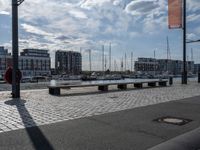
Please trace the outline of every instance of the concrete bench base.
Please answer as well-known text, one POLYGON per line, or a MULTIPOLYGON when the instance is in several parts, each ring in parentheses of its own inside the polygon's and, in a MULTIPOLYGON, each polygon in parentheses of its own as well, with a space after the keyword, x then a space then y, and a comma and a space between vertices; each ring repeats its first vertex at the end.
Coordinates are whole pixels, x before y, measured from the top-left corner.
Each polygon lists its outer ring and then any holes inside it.
POLYGON ((142 88, 143 86, 143 84, 141 83, 135 83, 134 86, 136 88, 142 88))
POLYGON ((167 86, 167 82, 165 81, 159 81, 158 84, 159 82, 159 86, 167 86))
POLYGON ((118 89, 122 90, 126 90, 127 88, 127 84, 119 84, 118 87, 118 89))
POLYGON ((147 84, 149 85, 147 86, 154 87, 156 86, 156 82, 151 82, 147 84))
POLYGON ((49 88, 49 94, 54 95, 60 95, 60 88, 49 88))
POLYGON ((108 91, 108 85, 103 85, 105 86, 98 86, 98 90, 103 91, 108 91))

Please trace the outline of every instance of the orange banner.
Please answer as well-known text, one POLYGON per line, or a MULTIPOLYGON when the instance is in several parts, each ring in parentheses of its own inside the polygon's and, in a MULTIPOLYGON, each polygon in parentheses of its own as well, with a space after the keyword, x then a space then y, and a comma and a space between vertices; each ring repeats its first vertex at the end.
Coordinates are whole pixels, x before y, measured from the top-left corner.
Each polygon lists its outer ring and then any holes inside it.
POLYGON ((169 29, 182 28, 182 0, 168 0, 168 23, 169 29))

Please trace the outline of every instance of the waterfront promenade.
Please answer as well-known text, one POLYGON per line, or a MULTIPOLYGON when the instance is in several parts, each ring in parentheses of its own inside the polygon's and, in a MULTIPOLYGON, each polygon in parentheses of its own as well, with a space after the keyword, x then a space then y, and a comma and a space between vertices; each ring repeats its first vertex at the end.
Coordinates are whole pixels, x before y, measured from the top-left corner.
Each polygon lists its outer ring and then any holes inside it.
POLYGON ((137 150, 149 148, 166 141, 179 135, 190 131, 200 126, 200 111, 199 107, 200 101, 200 84, 193 81, 187 85, 183 85, 176 83, 172 86, 164 87, 139 89, 129 88, 129 90, 121 91, 114 89, 109 92, 103 93, 98 92, 97 89, 91 88, 69 90, 63 91, 64 95, 60 96, 52 96, 48 94, 48 90, 30 90, 22 91, 21 102, 14 102, 10 97, 10 92, 0 92, 0 149, 75 149, 80 150, 85 149, 92 150, 97 149, 101 150, 104 149, 117 150, 135 149, 137 150), (164 124, 158 124, 152 120, 163 116, 170 116, 181 117, 193 120, 192 122, 183 126, 179 126, 164 124))

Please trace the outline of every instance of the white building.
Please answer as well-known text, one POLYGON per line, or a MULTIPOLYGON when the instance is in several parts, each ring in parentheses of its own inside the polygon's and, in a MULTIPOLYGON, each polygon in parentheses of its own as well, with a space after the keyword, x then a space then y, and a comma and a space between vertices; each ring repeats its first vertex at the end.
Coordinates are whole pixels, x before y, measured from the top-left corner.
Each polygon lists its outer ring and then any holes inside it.
POLYGON ((24 49, 23 52, 20 53, 19 64, 19 68, 25 77, 26 76, 44 75, 50 75, 50 67, 51 65, 50 56, 48 52, 48 50, 32 49, 24 49))
MULTIPOLYGON (((23 76, 28 76, 45 75, 50 75, 50 67, 51 65, 50 56, 48 52, 48 50, 32 49, 24 49, 23 52, 20 53, 19 60, 19 68, 21 71, 23 76)), ((3 53, 0 52, 0 75, 4 75, 6 69, 10 66, 12 66, 12 56, 8 53, 3 53)), ((3 50, 0 49, 0 51, 3 51, 3 50)))

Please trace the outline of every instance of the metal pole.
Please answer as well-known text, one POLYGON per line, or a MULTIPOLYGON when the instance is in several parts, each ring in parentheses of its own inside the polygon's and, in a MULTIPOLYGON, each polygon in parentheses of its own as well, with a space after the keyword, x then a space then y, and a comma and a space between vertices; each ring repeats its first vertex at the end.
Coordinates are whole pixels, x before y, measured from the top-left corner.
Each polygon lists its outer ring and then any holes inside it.
POLYGON ((187 84, 187 73, 186 58, 186 0, 183 0, 183 69, 182 80, 182 84, 187 84))
POLYGON ((133 52, 131 52, 131 73, 133 70, 133 52))
POLYGON ((122 56, 121 67, 121 72, 123 72, 123 58, 122 56))
POLYGON ((193 54, 193 48, 191 48, 191 61, 195 60, 194 59, 193 54))
POLYGON ((155 79, 156 71, 156 53, 154 49, 154 77, 155 79))
POLYGON ((102 70, 104 74, 104 45, 102 45, 102 70))
POLYGON ((111 72, 111 44, 110 42, 109 51, 109 69, 111 72))
POLYGON ((92 70, 91 59, 91 49, 89 49, 89 62, 90 72, 90 74, 92 70))
POLYGON ((116 60, 114 60, 114 70, 116 73, 116 60))
POLYGON ((167 64, 166 69, 168 76, 169 74, 168 64, 169 56, 169 46, 168 35, 167 38, 167 64))
POLYGON ((12 80, 12 97, 15 98, 20 98, 20 82, 17 81, 17 77, 18 63, 18 0, 12 0, 12 59, 13 63, 12 80))
POLYGON ((127 60, 126 56, 126 52, 125 55, 125 73, 126 71, 126 58, 127 60))
POLYGON ((107 71, 107 55, 105 55, 105 69, 103 70, 107 71))

